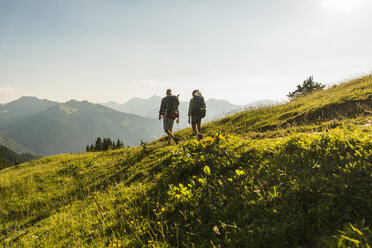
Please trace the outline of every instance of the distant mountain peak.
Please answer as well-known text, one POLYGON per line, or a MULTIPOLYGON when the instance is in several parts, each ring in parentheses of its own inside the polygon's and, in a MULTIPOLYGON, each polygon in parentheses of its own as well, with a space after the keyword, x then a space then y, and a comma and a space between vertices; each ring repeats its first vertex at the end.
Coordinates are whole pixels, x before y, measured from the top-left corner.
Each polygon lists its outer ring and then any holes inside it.
POLYGON ((23 99, 21 100, 27 99, 31 99, 40 100, 40 99, 34 96, 22 96, 18 99, 20 100, 23 99))
POLYGON ((156 99, 161 99, 161 97, 154 94, 154 95, 149 98, 149 100, 153 99, 151 100, 156 99))

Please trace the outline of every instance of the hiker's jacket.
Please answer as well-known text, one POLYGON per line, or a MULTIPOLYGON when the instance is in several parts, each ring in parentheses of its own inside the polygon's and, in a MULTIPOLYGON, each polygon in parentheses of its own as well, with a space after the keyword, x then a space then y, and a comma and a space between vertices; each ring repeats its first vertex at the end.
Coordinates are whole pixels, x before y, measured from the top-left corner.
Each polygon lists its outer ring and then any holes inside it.
MULTIPOLYGON (((172 98, 176 98, 176 96, 171 95, 171 96, 167 96, 162 99, 159 112, 160 115, 164 116, 167 110, 168 104, 168 100, 172 97, 172 98)), ((178 99, 177 97, 177 105, 176 105, 177 107, 175 107, 174 112, 179 112, 178 107, 178 103, 179 105, 178 99)), ((169 114, 168 112, 167 114, 169 114)))
POLYGON ((206 107, 201 105, 203 102, 205 106, 204 99, 202 96, 192 96, 194 97, 190 100, 189 105, 188 116, 197 115, 199 115, 200 107, 206 107))
POLYGON ((160 115, 164 116, 165 114, 165 112, 167 108, 167 97, 166 97, 162 98, 162 99, 160 107, 159 114, 160 115))

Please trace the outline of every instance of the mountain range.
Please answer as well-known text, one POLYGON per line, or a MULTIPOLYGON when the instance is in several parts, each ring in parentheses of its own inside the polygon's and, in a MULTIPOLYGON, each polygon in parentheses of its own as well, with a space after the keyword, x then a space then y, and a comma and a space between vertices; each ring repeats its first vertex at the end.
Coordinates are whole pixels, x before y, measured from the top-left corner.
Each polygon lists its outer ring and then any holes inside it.
POLYGON ((86 101, 80 102, 73 100, 63 103, 54 102, 46 100, 41 100, 34 97, 23 97, 7 104, 1 108, 0 117, 1 122, 0 129, 0 143, 18 152, 30 152, 40 155, 48 155, 83 151, 87 144, 94 142, 97 137, 108 137, 114 140, 118 138, 124 141, 125 145, 138 145, 141 140, 149 141, 159 137, 162 133, 161 124, 158 120, 120 112, 98 104, 90 103, 86 101))
MULTIPOLYGON (((163 135, 162 122, 157 120, 161 97, 155 95, 148 99, 134 98, 122 104, 111 102, 103 104, 97 104, 86 101, 81 102, 73 100, 63 103, 56 102, 44 99, 42 100, 35 97, 23 97, 4 105, 0 105, 0 144, 19 153, 31 153, 39 155, 50 155, 83 151, 87 145, 95 141, 97 137, 105 137, 115 140, 119 138, 128 146, 139 145, 141 141, 151 141, 163 135)), ((207 101, 207 120, 215 119, 229 112, 254 106, 275 104, 274 101, 266 100, 245 105, 235 105, 223 100, 211 99, 207 101)), ((175 131, 188 126, 187 120, 188 102, 180 102, 180 124, 175 126, 175 131)))
MULTIPOLYGON (((135 97, 124 103, 120 104, 116 102, 112 101, 105 103, 100 103, 103 105, 121 112, 130 113, 138 115, 145 117, 153 118, 157 118, 159 110, 160 104, 162 98, 158 96, 154 95, 147 99, 135 97)), ((236 111, 243 110, 247 108, 269 105, 273 105, 278 103, 276 101, 268 100, 263 100, 257 101, 244 105, 239 105, 233 104, 225 100, 215 99, 210 99, 206 101, 207 109, 207 115, 205 121, 213 120, 222 117, 231 112, 236 111)), ((188 126, 187 120, 188 109, 189 103, 187 102, 180 101, 180 126, 175 129, 183 128, 188 126)))

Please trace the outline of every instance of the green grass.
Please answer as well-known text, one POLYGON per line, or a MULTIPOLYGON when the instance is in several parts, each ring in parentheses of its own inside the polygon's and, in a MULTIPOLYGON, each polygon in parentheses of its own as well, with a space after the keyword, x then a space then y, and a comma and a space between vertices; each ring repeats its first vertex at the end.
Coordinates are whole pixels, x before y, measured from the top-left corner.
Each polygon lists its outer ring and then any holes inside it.
POLYGON ((0 246, 5 247, 367 247, 372 241, 372 137, 372 127, 365 125, 371 122, 371 99, 372 77, 368 76, 296 100, 283 105, 248 110, 205 125, 206 138, 200 142, 190 138, 191 129, 182 130, 177 134, 185 140, 178 146, 166 146, 163 138, 145 146, 105 152, 62 155, 43 158, 0 171, 0 246))
MULTIPOLYGON (((310 95, 298 98, 286 104, 284 104, 262 108, 253 108, 210 123, 204 126, 204 130, 209 134, 213 134, 217 130, 224 133, 233 134, 245 138, 262 138, 278 136, 286 136, 290 132, 317 132, 334 127, 336 125, 341 125, 342 121, 359 117, 361 122, 365 122, 370 119, 372 106, 372 76, 367 76, 355 80, 332 87, 326 90, 316 92, 310 95)), ((179 132, 179 135, 187 137, 192 134, 188 129, 179 132)))

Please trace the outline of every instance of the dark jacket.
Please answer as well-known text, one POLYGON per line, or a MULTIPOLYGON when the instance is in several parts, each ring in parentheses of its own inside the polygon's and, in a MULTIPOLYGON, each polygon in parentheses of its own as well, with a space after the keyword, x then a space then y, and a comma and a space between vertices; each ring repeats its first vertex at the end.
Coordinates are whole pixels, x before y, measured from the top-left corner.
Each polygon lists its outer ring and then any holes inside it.
POLYGON ((171 95, 169 96, 167 96, 162 99, 160 107, 159 114, 160 115, 164 116, 167 112, 168 115, 170 112, 170 111, 179 113, 179 101, 177 96, 171 95), (168 108, 171 107, 172 109, 171 108, 168 112, 168 108), (170 106, 171 105, 173 106, 170 106))
POLYGON ((205 108, 205 102, 203 97, 201 96, 192 96, 194 97, 190 100, 189 105, 188 116, 193 116, 191 115, 197 116, 201 113, 199 113, 201 107, 205 108))

